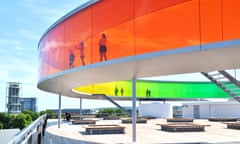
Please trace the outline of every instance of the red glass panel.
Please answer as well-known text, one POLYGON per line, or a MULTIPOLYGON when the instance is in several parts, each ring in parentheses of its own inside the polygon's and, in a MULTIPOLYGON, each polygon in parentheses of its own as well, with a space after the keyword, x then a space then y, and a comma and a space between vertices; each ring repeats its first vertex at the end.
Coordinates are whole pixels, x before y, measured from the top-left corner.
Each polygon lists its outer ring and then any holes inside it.
MULTIPOLYGON (((134 55, 134 47, 133 24, 134 24, 133 20, 126 22, 119 25, 117 25, 108 29, 105 31, 93 37, 92 46, 93 44, 92 59, 93 63, 101 61, 99 47, 99 42, 103 33, 106 35, 107 39, 107 50, 106 54, 107 60, 129 56, 134 55)), ((103 56, 102 60, 105 60, 103 56)))
POLYGON ((43 38, 39 44, 39 57, 38 61, 39 65, 38 69, 39 75, 39 79, 48 75, 48 51, 46 51, 46 38, 47 37, 43 38))
POLYGON ((151 13, 152 12, 172 6, 183 3, 183 2, 190 1, 188 0, 135 0, 135 3, 136 17, 151 13))
POLYGON ((72 51, 75 57, 74 56, 73 66, 76 67, 81 66, 85 64, 90 64, 91 62, 91 15, 91 11, 90 9, 86 9, 72 16, 64 22, 65 24, 65 38, 66 42, 65 49, 65 68, 70 68, 69 63, 69 52, 72 51), (80 43, 83 43, 83 45, 80 45, 80 43))
POLYGON ((60 71, 64 69, 63 64, 64 66, 64 44, 65 46, 64 39, 64 25, 62 24, 60 24, 52 30, 51 31, 47 36, 46 45, 46 50, 48 51, 49 63, 49 74, 52 74, 60 71))
POLYGON ((126 57, 134 55, 159 51, 164 50, 170 50, 200 44, 200 36, 202 44, 219 41, 235 39, 239 38, 240 28, 239 29, 240 22, 239 18, 240 8, 240 1, 236 0, 163 0, 101 0, 95 4, 75 14, 64 21, 48 32, 41 41, 39 47, 39 76, 42 78, 51 74, 70 68, 69 63, 70 57, 69 52, 73 50, 74 56, 74 67, 82 66, 81 53, 76 47, 79 46, 80 42, 84 42, 84 60, 85 64, 95 63, 100 61, 99 44, 99 40, 103 32, 107 37, 107 58, 108 60, 126 57))
POLYGON ((221 1, 217 0, 200 0, 200 13, 201 31, 201 43, 203 44, 211 42, 222 41, 222 15, 221 10, 222 12, 221 6, 222 8, 221 1))
POLYGON ((240 36, 240 21, 239 17, 240 11, 240 1, 238 0, 222 0, 223 6, 223 34, 224 40, 229 40, 238 38, 239 40, 240 36))
POLYGON ((198 1, 190 1, 170 7, 163 9, 156 10, 156 11, 146 15, 136 18, 135 35, 136 54, 140 54, 144 53, 157 51, 174 49, 184 47, 186 46, 199 45, 199 16, 199 5, 198 1))
POLYGON ((134 0, 103 0, 93 5, 92 11, 93 11, 92 19, 93 23, 92 27, 93 33, 94 36, 101 33, 106 29, 110 28, 115 25, 117 25, 133 18, 134 16, 134 0))

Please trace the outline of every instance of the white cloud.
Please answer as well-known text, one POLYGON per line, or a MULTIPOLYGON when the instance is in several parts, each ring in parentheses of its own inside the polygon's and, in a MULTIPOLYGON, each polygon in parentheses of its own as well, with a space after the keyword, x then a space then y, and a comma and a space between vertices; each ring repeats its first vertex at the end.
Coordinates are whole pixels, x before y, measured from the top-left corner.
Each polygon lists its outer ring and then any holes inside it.
POLYGON ((0 11, 0 15, 4 15, 12 10, 8 8, 1 8, 0 11))
POLYGON ((8 77, 8 72, 4 70, 2 70, 0 71, 1 79, 2 81, 3 79, 4 78, 8 77))
POLYGON ((7 53, 7 51, 8 50, 4 49, 4 47, 0 45, 0 53, 1 55, 7 53))
MULTIPOLYGON (((48 5, 49 5, 49 2, 47 6, 45 3, 46 2, 42 2, 29 0, 28 2, 22 3, 25 8, 26 6, 27 10, 31 11, 32 14, 40 18, 48 21, 52 23, 55 22, 55 21, 66 13, 67 13, 65 8, 64 10, 64 6, 63 9, 59 8, 54 8, 54 6, 53 4, 50 8, 48 5)), ((55 1, 51 2, 52 3, 55 1)))
MULTIPOLYGON (((1 67, 8 67, 13 59, 17 59, 18 62, 19 60, 23 59, 21 58, 26 56, 26 51, 19 41, 12 40, 6 39, 0 39, 0 55, 1 53, 0 61, 1 59, 0 67, 3 68, 1 67), (4 64, 8 64, 5 66, 4 65, 4 64)), ((6 69, 2 69, 3 72, 6 69)))
POLYGON ((80 5, 85 3, 90 0, 71 0, 71 2, 63 3, 60 2, 62 1, 54 0, 49 1, 43 0, 39 1, 33 0, 24 0, 23 4, 22 2, 23 7, 24 7, 29 11, 35 16, 49 22, 52 24, 57 20, 75 8, 80 5))
POLYGON ((37 67, 31 66, 33 65, 27 65, 29 64, 25 62, 18 59, 12 59, 7 63, 5 63, 1 64, 1 69, 3 69, 0 74, 2 75, 0 76, 5 76, 1 78, 1 80, 6 81, 14 81, 21 82, 32 83, 37 81, 37 67))
POLYGON ((27 30, 20 30, 19 32, 23 37, 35 40, 39 40, 40 38, 40 36, 38 35, 33 34, 31 31, 27 30))
POLYGON ((19 57, 19 59, 21 59, 20 57, 25 57, 25 59, 30 49, 26 49, 26 46, 23 46, 22 42, 17 40, 9 39, 0 39, 0 53, 2 56, 0 59, 5 59, 10 60, 10 59, 19 57))
POLYGON ((13 37, 15 35, 13 33, 9 32, 3 32, 3 36, 6 37, 13 37))
POLYGON ((1 39, 0 37, 0 45, 11 45, 9 44, 15 45, 19 45, 20 43, 20 42, 15 40, 9 39, 1 39))

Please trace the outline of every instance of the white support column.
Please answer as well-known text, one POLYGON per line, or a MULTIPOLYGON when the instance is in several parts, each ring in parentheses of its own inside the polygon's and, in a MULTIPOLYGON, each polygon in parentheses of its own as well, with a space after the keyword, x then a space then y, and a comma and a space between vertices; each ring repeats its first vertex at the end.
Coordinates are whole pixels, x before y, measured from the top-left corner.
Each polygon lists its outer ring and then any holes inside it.
POLYGON ((133 78, 132 81, 132 142, 136 142, 136 78, 133 78))
POLYGON ((59 93, 59 107, 58 111, 59 109, 58 114, 58 128, 60 128, 61 118, 61 93, 59 93))
POLYGON ((82 118, 82 98, 80 98, 80 121, 82 118))

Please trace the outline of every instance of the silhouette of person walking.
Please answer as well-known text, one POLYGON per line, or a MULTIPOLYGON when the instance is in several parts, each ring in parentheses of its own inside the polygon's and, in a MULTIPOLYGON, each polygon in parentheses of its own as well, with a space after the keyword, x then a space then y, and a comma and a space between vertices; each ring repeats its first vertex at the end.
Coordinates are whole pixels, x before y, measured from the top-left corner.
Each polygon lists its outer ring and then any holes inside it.
POLYGON ((74 68, 74 61, 75 57, 74 53, 72 49, 70 49, 69 52, 69 68, 74 68))
POLYGON ((118 96, 118 91, 119 91, 117 86, 115 86, 115 91, 114 89, 115 95, 116 96, 118 96))
POLYGON ((149 97, 151 96, 151 91, 148 89, 146 89, 146 96, 149 97))
POLYGON ((84 64, 85 66, 84 56, 85 58, 84 51, 84 42, 80 42, 79 47, 76 47, 76 49, 78 49, 80 53, 80 58, 83 66, 84 64))
POLYGON ((121 91, 121 96, 123 96, 124 90, 122 87, 121 88, 120 93, 121 91))
POLYGON ((104 58, 105 62, 107 59, 106 52, 107 54, 107 45, 106 47, 107 40, 106 36, 103 32, 101 39, 99 41, 99 48, 100 56, 100 60, 101 62, 104 58))

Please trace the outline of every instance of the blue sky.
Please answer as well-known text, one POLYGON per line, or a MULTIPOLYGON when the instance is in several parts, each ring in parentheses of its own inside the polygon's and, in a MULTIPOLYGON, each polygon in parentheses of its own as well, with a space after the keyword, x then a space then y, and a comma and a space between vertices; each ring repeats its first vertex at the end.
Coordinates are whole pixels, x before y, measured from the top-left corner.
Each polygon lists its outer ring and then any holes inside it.
MULTIPOLYGON (((51 108, 58 108, 58 95, 45 92, 41 91, 37 88, 38 74, 38 54, 37 47, 39 39, 49 26, 51 26, 54 22, 67 13, 78 6, 86 2, 88 0, 9 0, 1 3, 0 8, 0 16, 1 20, 0 33, 0 80, 0 111, 5 111, 6 93, 6 82, 18 82, 22 83, 21 97, 37 97, 38 101, 38 110, 43 110, 51 108)), ((83 108, 93 108, 105 106, 113 106, 110 102, 104 101, 83 100, 83 108)), ((63 97, 62 100, 62 108, 79 108, 79 101, 78 99, 63 97)), ((185 80, 190 78, 192 81, 196 74, 187 77, 180 77, 185 80)), ((120 102, 120 104, 125 105, 131 104, 131 102, 120 102)), ((169 78, 164 77, 160 80, 169 80, 169 78)), ((196 80, 202 79, 204 77, 198 77, 196 80)))
MULTIPOLYGON (((1 20, 0 31, 0 101, 0 112, 4 112, 6 103, 6 82, 20 82, 22 85, 21 97, 36 97, 38 102, 38 111, 48 109, 58 109, 58 95, 42 91, 37 88, 38 74, 38 52, 37 48, 39 40, 45 31, 56 21, 64 15, 78 6, 83 4, 89 0, 9 0, 1 3, 0 8, 0 16, 1 20)), ((83 99, 83 108, 87 108, 110 107, 115 106, 110 103, 111 102, 99 100, 87 100, 83 99)), ((75 98, 70 98, 63 96, 62 99, 62 108, 79 108, 79 100, 75 98)), ((128 106, 131 105, 131 102, 118 102, 122 105, 128 106)))
MULTIPOLYGON (((46 30, 51 25, 58 19, 68 12, 80 5, 86 2, 88 0, 11 0, 7 1, 1 2, 0 9, 1 26, 0 27, 0 72, 0 111, 5 111, 6 93, 6 82, 18 82, 22 83, 22 91, 21 96, 26 97, 37 97, 38 101, 38 109, 42 110, 46 108, 58 108, 58 97, 57 95, 44 92, 37 89, 38 73, 38 54, 37 47, 39 39, 46 30)), ((79 107, 79 102, 72 98, 63 98, 63 107, 79 107)), ((84 102, 83 106, 88 107, 89 104, 84 102)))

